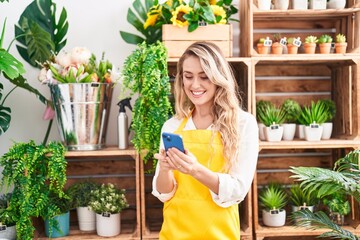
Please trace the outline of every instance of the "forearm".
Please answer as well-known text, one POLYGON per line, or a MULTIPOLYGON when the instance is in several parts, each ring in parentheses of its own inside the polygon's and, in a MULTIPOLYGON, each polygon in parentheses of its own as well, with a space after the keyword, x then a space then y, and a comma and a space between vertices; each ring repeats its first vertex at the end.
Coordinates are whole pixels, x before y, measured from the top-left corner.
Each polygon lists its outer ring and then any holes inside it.
POLYGON ((172 171, 164 170, 160 170, 156 180, 156 187, 158 192, 161 193, 170 193, 174 188, 174 177, 172 171))
POLYGON ((212 171, 200 164, 198 164, 198 166, 193 170, 191 174, 192 176, 193 177, 204 185, 208 188, 213 192, 217 194, 218 194, 219 190, 219 179, 218 174, 212 171))

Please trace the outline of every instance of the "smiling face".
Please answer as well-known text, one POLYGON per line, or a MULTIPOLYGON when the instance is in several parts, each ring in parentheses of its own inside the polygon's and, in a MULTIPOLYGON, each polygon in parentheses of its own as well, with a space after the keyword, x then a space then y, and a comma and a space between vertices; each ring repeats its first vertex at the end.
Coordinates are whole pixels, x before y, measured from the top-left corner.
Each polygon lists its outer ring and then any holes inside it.
POLYGON ((199 58, 195 56, 189 56, 183 63, 183 84, 184 90, 186 94, 191 101, 195 106, 197 108, 202 107, 209 108, 213 105, 213 101, 215 94, 216 89, 216 85, 212 83, 208 77, 203 70, 201 66, 199 58))

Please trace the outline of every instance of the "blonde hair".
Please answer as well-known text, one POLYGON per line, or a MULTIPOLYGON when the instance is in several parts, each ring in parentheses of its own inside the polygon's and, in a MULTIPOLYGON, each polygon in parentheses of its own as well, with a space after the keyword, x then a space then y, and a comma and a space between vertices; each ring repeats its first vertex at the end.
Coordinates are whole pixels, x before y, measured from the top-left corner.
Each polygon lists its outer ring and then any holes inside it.
POLYGON ((240 136, 239 123, 238 119, 241 106, 241 98, 240 98, 237 84, 231 68, 221 51, 215 44, 208 42, 196 42, 187 48, 179 60, 177 66, 177 73, 174 88, 176 117, 179 118, 189 117, 194 107, 193 103, 189 99, 186 94, 183 87, 183 64, 186 59, 191 56, 198 57, 203 70, 212 83, 217 86, 212 109, 212 113, 214 117, 214 130, 220 132, 224 146, 225 166, 226 172, 237 161, 239 154, 239 140, 240 136))

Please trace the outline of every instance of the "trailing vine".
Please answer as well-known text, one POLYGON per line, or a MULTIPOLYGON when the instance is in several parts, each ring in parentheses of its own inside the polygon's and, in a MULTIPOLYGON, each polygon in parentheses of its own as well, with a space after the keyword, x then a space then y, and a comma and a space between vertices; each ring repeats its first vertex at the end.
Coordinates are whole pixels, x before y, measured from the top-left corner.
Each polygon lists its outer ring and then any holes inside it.
POLYGON ((135 103, 132 115, 131 129, 136 133, 132 141, 136 150, 141 153, 145 164, 149 160, 153 160, 153 155, 159 151, 160 134, 163 123, 167 120, 172 112, 171 104, 169 100, 170 90, 170 85, 168 73, 167 58, 167 51, 163 44, 159 41, 154 44, 148 44, 144 43, 137 45, 137 48, 126 59, 122 71, 123 83, 124 87, 132 91, 131 95, 138 93, 138 97, 135 103))

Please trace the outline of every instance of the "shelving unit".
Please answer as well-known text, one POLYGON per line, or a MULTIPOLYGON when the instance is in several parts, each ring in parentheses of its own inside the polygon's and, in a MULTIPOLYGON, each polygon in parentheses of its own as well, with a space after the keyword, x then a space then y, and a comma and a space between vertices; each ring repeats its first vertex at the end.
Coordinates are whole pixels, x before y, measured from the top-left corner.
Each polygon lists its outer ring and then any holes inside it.
MULTIPOLYGON (((346 8, 338 10, 279 10, 261 11, 256 8, 256 0, 248 0, 240 2, 240 23, 241 34, 240 43, 240 52, 242 57, 248 57, 252 60, 251 88, 251 112, 256 115, 256 102, 260 100, 268 100, 276 104, 281 104, 286 98, 291 98, 303 105, 319 99, 332 99, 336 103, 337 111, 332 138, 318 142, 309 142, 297 139, 293 141, 269 142, 260 141, 260 151, 256 175, 254 179, 252 191, 253 195, 253 225, 254 239, 290 239, 306 236, 316 236, 325 231, 320 230, 312 231, 292 226, 289 222, 283 227, 274 228, 263 226, 258 201, 258 192, 262 186, 272 182, 278 182, 288 186, 294 182, 288 177, 292 174, 288 171, 290 166, 308 166, 332 168, 334 161, 349 151, 360 147, 360 104, 359 100, 360 89, 359 85, 360 79, 360 1, 347 0, 346 8), (284 37, 301 37, 302 41, 308 35, 320 36, 327 33, 335 38, 336 33, 343 33, 347 36, 348 48, 346 54, 303 54, 303 49, 299 48, 299 54, 295 55, 284 54, 280 55, 261 55, 257 53, 256 44, 261 37, 272 37, 278 32, 284 37)), ((359 235, 360 227, 359 207, 353 200, 352 213, 347 220, 346 229, 359 235)))
MULTIPOLYGON (((105 239, 119 239, 134 240, 141 239, 140 198, 140 158, 136 151, 133 147, 125 150, 121 150, 116 147, 108 146, 103 149, 95 151, 67 151, 66 158, 68 162, 67 171, 68 180, 67 181, 66 188, 77 181, 81 181, 86 179, 90 179, 102 183, 110 182, 117 185, 120 188, 126 189, 126 197, 130 206, 121 212, 121 231, 120 235, 105 239)), ((95 232, 86 232, 78 230, 76 211, 72 210, 70 216, 70 233, 68 237, 56 238, 59 239, 101 239, 95 232)), ((39 240, 47 239, 42 231, 43 227, 38 228, 40 237, 39 240)))

